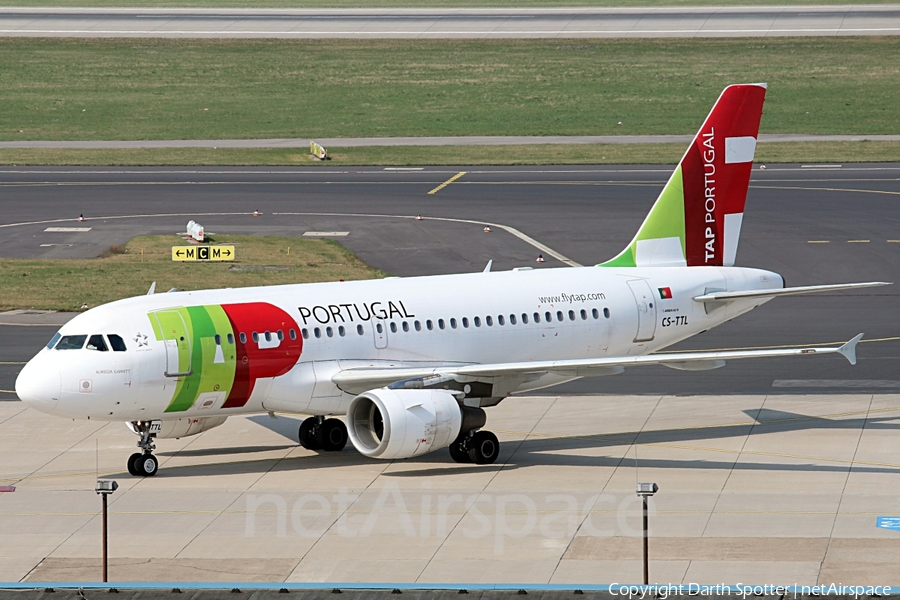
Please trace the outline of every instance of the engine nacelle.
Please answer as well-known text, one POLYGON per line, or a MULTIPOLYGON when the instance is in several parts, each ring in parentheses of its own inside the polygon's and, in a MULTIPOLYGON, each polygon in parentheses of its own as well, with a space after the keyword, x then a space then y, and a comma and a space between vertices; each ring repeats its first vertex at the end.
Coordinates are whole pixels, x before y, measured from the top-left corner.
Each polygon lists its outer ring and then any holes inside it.
POLYGON ((346 418, 349 437, 355 448, 365 456, 382 459, 408 458, 449 446, 459 435, 463 422, 463 411, 453 395, 445 390, 395 390, 383 388, 362 393, 351 401, 346 418))
MULTIPOLYGON (((227 416, 218 416, 216 417, 182 418, 170 420, 152 421, 150 425, 150 430, 154 437, 161 439, 187 437, 198 434, 219 426, 226 421, 227 416)), ((136 428, 134 423, 129 422, 128 425, 132 432, 140 435, 140 433, 136 428)))

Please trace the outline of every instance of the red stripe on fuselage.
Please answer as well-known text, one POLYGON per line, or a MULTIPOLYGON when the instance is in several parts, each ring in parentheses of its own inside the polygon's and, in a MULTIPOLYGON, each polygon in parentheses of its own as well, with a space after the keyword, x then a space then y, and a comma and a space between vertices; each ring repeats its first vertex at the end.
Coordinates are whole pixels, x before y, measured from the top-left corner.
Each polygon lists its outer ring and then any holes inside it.
POLYGON ((297 362, 302 352, 302 340, 297 323, 288 313, 279 308, 267 303, 246 303, 240 304, 221 305, 230 321, 234 331, 236 347, 236 367, 234 383, 222 408, 234 408, 244 406, 252 395, 257 379, 262 378, 276 377, 288 372, 297 362), (276 347, 260 347, 261 343, 265 346, 264 337, 267 331, 270 335, 272 345, 277 343, 276 347), (295 332, 296 339, 290 339, 290 330, 295 332), (277 339, 278 330, 282 332, 282 340, 277 339), (258 342, 253 340, 253 332, 257 333, 258 342), (241 342, 241 333, 246 337, 247 342, 241 342))

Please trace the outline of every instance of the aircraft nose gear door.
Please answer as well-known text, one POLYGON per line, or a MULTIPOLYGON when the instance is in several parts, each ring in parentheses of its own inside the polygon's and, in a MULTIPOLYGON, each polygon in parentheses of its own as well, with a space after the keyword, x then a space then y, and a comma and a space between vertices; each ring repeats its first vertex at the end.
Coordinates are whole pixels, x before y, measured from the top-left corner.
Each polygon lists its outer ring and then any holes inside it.
POLYGON ((627 282, 635 299, 638 313, 638 330, 633 342, 644 342, 652 340, 655 336, 656 320, 656 306, 651 288, 645 280, 633 280, 627 282))
POLYGON ((192 351, 190 337, 183 316, 176 310, 165 310, 154 313, 165 344, 166 354, 166 369, 164 373, 166 377, 181 377, 191 375, 192 371, 191 355, 192 351))

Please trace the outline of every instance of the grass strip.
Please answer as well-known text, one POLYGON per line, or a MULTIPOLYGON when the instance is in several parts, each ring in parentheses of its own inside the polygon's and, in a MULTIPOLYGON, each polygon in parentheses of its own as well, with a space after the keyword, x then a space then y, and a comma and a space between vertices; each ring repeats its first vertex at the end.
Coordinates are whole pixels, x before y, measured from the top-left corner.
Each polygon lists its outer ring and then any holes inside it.
POLYGON ((896 91, 900 88, 900 36, 736 39, 503 40, 346 40, 0 39, 0 140, 189 139, 481 135, 606 135, 694 133, 725 85, 737 82, 767 81, 770 85, 762 126, 763 133, 898 134, 900 122, 896 91))
MULTIPOLYGON (((685 144, 598 145, 549 145, 476 146, 372 147, 341 148, 330 151, 333 160, 324 162, 313 159, 307 152, 297 149, 145 149, 108 150, 76 149, 0 149, 0 165, 95 166, 240 166, 251 165, 274 166, 337 166, 341 165, 370 166, 491 165, 614 164, 675 164, 685 151, 685 144)), ((760 143, 757 148, 756 163, 900 162, 900 142, 787 142, 783 143, 760 143)))
POLYGON ((50 260, 0 259, 0 310, 29 308, 67 311, 78 310, 85 303, 91 307, 122 298, 145 294, 153 281, 157 281, 157 291, 164 292, 173 287, 183 290, 218 288, 379 278, 387 275, 365 264, 348 250, 332 240, 264 236, 216 235, 215 243, 234 244, 237 261, 231 262, 175 262, 171 260, 171 246, 189 245, 178 236, 152 235, 137 236, 123 246, 112 246, 102 258, 87 260, 50 260))

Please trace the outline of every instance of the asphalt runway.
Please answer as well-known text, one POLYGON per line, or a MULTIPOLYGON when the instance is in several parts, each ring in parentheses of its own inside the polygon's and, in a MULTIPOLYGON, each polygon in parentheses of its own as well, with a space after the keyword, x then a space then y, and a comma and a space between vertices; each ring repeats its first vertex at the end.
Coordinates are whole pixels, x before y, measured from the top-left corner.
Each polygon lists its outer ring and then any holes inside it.
POLYGON ((427 38, 581 38, 648 37, 751 37, 861 35, 900 35, 900 5, 852 5, 852 6, 623 8, 419 9, 350 9, 338 10, 228 9, 0 8, 0 36, 63 37, 259 38, 427 38))
MULTIPOLYGON (((0 220, 0 257, 89 258, 140 233, 175 233, 192 217, 213 232, 296 235, 309 231, 348 231, 340 240, 369 264, 399 276, 478 271, 491 259, 494 269, 562 267, 566 264, 533 244, 542 244, 564 259, 588 266, 615 255, 632 237, 671 171, 669 166, 604 167, 436 168, 410 169, 346 168, 212 168, 208 169, 4 168, 0 172, 4 211, 0 220), (47 227, 84 227, 85 232, 47 232, 47 227), (429 192, 462 171, 466 174, 430 196, 429 192), (484 223, 495 225, 491 234, 481 232, 484 223), (539 252, 545 254, 546 263, 534 263, 539 252), (86 223, 74 221, 83 212, 86 223)), ((578 380, 549 390, 561 394, 647 394, 896 393, 900 386, 900 320, 895 315, 900 289, 894 286, 854 292, 779 298, 731 322, 680 344, 677 349, 708 349, 837 343, 866 332, 855 368, 835 357, 743 361, 712 372, 688 373, 653 366, 611 377, 578 380)), ((900 191, 900 164, 858 165, 777 165, 754 171, 738 253, 738 264, 774 270, 784 276, 788 286, 875 280, 896 281, 900 270, 900 214, 895 207, 900 191)), ((10 400, 17 369, 53 335, 55 327, 0 326, 0 391, 0 398, 10 400)))

